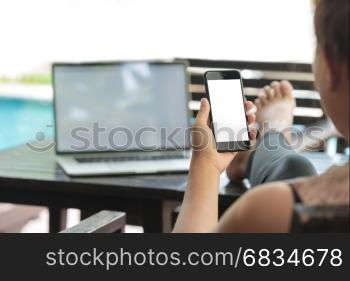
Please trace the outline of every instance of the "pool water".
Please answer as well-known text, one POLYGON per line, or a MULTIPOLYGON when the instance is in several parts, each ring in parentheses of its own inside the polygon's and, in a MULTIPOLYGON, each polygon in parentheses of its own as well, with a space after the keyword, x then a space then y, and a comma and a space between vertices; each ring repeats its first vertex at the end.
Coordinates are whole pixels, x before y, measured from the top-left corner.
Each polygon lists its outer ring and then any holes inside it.
POLYGON ((45 138, 49 138, 53 136, 54 132, 53 111, 52 102, 22 100, 18 99, 4 98, 0 98, 0 150, 9 148, 37 139, 38 133, 42 136, 45 135, 45 138))

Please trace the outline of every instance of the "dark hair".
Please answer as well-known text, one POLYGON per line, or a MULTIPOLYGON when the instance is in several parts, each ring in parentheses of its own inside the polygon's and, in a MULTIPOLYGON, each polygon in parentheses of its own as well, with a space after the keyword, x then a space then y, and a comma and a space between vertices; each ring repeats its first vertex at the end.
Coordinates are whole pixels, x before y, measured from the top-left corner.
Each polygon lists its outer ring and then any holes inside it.
POLYGON ((345 63, 349 72, 349 12, 350 0, 315 0, 316 7, 314 25, 315 23, 315 29, 318 45, 322 47, 326 52, 329 55, 338 62, 345 63))

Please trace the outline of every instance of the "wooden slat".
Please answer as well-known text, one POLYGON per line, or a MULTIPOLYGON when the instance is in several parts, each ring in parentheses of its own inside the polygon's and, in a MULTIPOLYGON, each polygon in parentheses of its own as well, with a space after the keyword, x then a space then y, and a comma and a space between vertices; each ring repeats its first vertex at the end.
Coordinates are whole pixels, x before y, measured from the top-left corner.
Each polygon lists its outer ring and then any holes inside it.
MULTIPOLYGON (((258 88, 262 88, 267 85, 268 85, 274 81, 275 80, 267 79, 243 79, 243 85, 246 87, 258 88)), ((313 90, 315 89, 313 81, 290 80, 291 83, 295 89, 309 90, 313 90)), ((191 84, 198 85, 204 85, 204 77, 195 75, 190 77, 191 84)))
MULTIPOLYGON (((310 81, 314 81, 314 77, 313 73, 302 72, 286 71, 271 71, 260 69, 262 70, 255 70, 239 69, 243 78, 246 79, 252 78, 259 79, 264 79, 262 78, 273 80, 293 80, 310 81)), ((206 71, 215 70, 230 70, 225 68, 213 68, 193 67, 187 67, 187 71, 189 75, 198 76, 203 76, 206 71)))
MULTIPOLYGON (((296 105, 300 107, 320 108, 321 108, 321 105, 320 100, 309 99, 301 98, 297 98, 296 101, 296 105)), ((200 99, 204 97, 204 93, 191 93, 191 100, 194 101, 200 101, 200 99)), ((258 97, 255 95, 245 95, 246 99, 253 102, 258 97)))
MULTIPOLYGON (((243 79, 243 83, 245 87, 260 88, 262 88, 267 85, 271 84, 274 80, 262 79, 243 79)), ((314 84, 313 82, 307 81, 294 80, 290 80, 291 84, 293 85, 294 89, 310 90, 314 90, 315 89, 314 84)))
MULTIPOLYGON (((315 123, 317 121, 321 119, 318 117, 302 116, 294 116, 294 124, 306 125, 315 123)), ((199 111, 192 111, 192 116, 193 120, 194 120, 198 112, 199 111)))
POLYGON ((124 228, 126 223, 126 217, 125 213, 121 212, 113 211, 101 211, 96 214, 84 220, 77 225, 70 228, 62 231, 61 233, 105 233, 124 232, 124 228))
MULTIPOLYGON (((323 117, 324 113, 323 113, 322 109, 318 108, 313 108, 298 106, 300 107, 297 106, 294 111, 294 115, 297 116, 304 116, 314 118, 319 118, 323 117)), ((198 111, 200 106, 200 102, 198 101, 191 101, 189 104, 189 109, 193 111, 198 111)))
MULTIPOLYGON (((318 92, 311 90, 301 90, 295 89, 293 92, 294 97, 297 99, 307 99, 320 101, 320 96, 318 92)), ((245 97, 246 96, 254 96, 256 97, 260 93, 261 89, 245 87, 244 90, 245 97)))
POLYGON ((302 72, 311 73, 312 69, 311 64, 299 63, 292 63, 270 62, 266 62, 244 61, 237 61, 217 60, 195 59, 181 59, 186 60, 191 67, 199 67, 222 68, 226 68, 247 69, 258 70, 281 71, 287 71, 302 72))
MULTIPOLYGON (((319 96, 318 92, 311 90, 299 90, 297 89, 293 91, 293 93, 296 99, 305 99, 320 100, 320 96, 319 96)), ((193 93, 199 94, 203 94, 205 93, 205 89, 204 85, 192 84, 190 84, 188 89, 190 93, 195 94, 193 93)), ((244 91, 245 96, 258 96, 258 95, 261 90, 261 88, 254 88, 246 87, 245 86, 244 91)))

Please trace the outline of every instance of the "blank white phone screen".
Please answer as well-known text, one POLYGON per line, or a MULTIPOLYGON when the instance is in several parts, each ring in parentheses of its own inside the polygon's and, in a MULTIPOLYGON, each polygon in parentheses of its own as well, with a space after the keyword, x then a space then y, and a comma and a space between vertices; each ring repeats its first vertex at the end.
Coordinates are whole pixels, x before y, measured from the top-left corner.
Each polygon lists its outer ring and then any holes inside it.
POLYGON ((216 142, 250 141, 248 133, 243 99, 241 83, 240 79, 226 79, 224 80, 208 80, 208 84, 214 131, 216 140, 216 142))

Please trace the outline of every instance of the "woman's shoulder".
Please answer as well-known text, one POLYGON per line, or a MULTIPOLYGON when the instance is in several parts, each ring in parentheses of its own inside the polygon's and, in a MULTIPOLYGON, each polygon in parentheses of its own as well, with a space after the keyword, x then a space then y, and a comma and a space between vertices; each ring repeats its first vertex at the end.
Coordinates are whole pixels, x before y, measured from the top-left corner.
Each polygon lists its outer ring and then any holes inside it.
POLYGON ((349 204, 349 164, 342 166, 335 166, 322 175, 311 177, 300 178, 289 181, 267 183, 252 189, 247 192, 234 204, 230 208, 224 215, 215 231, 222 232, 285 232, 289 231, 295 199, 293 192, 297 192, 303 203, 313 205, 338 205, 349 204))
POLYGON ((290 182, 295 193, 296 192, 301 199, 303 203, 313 205, 330 205, 349 204, 349 163, 341 166, 333 166, 327 171, 322 175, 297 179, 290 182))

